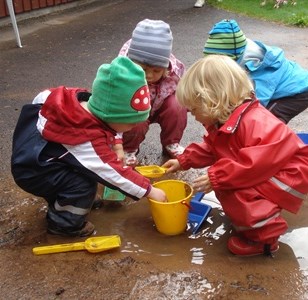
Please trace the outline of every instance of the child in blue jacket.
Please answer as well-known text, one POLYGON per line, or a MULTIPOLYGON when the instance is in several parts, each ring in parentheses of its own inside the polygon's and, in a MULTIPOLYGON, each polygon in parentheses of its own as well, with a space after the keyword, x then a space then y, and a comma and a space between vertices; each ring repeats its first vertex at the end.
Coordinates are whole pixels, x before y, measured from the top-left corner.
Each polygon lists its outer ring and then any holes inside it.
POLYGON ((264 106, 283 122, 288 123, 289 121, 308 107, 308 70, 303 69, 300 65, 286 58, 283 50, 277 47, 269 46, 259 41, 253 41, 245 37, 245 36, 235 20, 222 20, 214 25, 205 44, 203 51, 204 55, 215 54, 220 54, 227 55, 237 61, 238 64, 248 72, 250 77, 254 81, 256 96, 263 106, 264 106))

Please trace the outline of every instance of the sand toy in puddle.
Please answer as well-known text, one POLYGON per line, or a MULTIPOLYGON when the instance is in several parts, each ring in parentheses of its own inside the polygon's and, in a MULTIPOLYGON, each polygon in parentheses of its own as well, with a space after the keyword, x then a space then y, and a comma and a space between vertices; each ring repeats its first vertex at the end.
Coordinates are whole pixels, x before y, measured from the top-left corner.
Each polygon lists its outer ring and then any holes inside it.
POLYGON ((306 144, 308 144, 308 133, 297 133, 297 136, 306 144))
POLYGON ((181 233, 185 231, 187 226, 188 214, 190 206, 190 202, 192 195, 193 191, 192 187, 188 184, 182 181, 176 180, 165 180, 153 184, 154 187, 162 189, 166 194, 168 202, 158 202, 154 200, 149 198, 149 200, 152 216, 157 229, 160 233, 168 235, 176 235, 181 233))
POLYGON ((121 243, 120 236, 116 235, 109 235, 111 236, 106 236, 92 237, 87 239, 83 242, 79 242, 73 243, 63 244, 47 246, 42 246, 33 248, 33 254, 37 255, 56 253, 73 251, 86 250, 89 252, 94 253, 105 251, 120 247, 121 243))
POLYGON ((120 192, 121 191, 116 190, 106 187, 104 187, 104 191, 102 196, 102 200, 119 201, 124 201, 126 196, 120 192))
POLYGON ((149 165, 147 166, 136 166, 135 169, 137 172, 144 176, 148 178, 156 178, 160 177, 164 175, 167 169, 156 165, 149 165))
POLYGON ((201 202, 202 198, 206 194, 202 192, 199 192, 195 194, 190 203, 190 210, 188 216, 188 222, 190 223, 192 232, 194 234, 196 234, 205 220, 206 220, 212 208, 211 206, 201 202))

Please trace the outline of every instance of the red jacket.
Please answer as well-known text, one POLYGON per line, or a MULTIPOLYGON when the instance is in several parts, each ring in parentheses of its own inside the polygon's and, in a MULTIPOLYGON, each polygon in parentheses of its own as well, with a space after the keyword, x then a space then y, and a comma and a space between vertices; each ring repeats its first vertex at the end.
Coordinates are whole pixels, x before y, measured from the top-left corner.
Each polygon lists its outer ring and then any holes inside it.
POLYGON ((62 154, 59 159, 66 163, 78 168, 83 172, 103 184, 119 188, 123 192, 136 200, 141 198, 147 195, 151 189, 151 184, 149 180, 138 173, 130 167, 123 166, 121 162, 117 159, 117 155, 111 148, 115 141, 117 133, 113 130, 105 123, 84 109, 80 104, 77 98, 77 93, 88 91, 78 88, 67 88, 63 86, 47 90, 39 94, 34 100, 33 104, 42 104, 37 121, 37 129, 46 141, 63 145, 67 152, 62 154))
POLYGON ((200 168, 209 166, 208 175, 214 191, 237 190, 254 187, 264 196, 277 204, 281 207, 292 212, 297 212, 308 191, 308 148, 289 127, 284 124, 263 107, 257 100, 244 103, 235 110, 225 124, 220 127, 214 126, 207 128, 208 135, 204 137, 204 142, 199 144, 193 143, 186 148, 183 154, 178 157, 179 162, 184 170, 191 168, 200 168))

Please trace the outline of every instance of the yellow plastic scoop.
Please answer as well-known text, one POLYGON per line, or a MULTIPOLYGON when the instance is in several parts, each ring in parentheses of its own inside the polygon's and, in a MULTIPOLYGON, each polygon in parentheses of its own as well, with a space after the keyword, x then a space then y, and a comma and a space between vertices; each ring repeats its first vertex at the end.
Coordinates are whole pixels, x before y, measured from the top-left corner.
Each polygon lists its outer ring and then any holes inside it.
POLYGON ((168 168, 161 167, 156 165, 149 165, 147 166, 136 166, 135 169, 138 172, 142 175, 148 178, 156 178, 160 177, 165 174, 165 173, 168 168))
POLYGON ((87 250, 88 252, 95 253, 112 249, 120 247, 121 243, 121 238, 117 235, 112 235, 108 236, 92 237, 87 239, 83 242, 79 242, 66 244, 53 245, 49 246, 42 246, 33 248, 33 254, 38 255, 56 253, 72 251, 87 250))

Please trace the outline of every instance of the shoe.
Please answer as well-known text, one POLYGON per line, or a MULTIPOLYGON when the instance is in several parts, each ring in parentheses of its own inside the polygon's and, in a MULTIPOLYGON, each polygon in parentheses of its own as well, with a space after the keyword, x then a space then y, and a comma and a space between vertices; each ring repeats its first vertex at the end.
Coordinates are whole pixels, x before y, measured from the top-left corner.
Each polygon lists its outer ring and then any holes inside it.
POLYGON ((245 240, 235 236, 228 239, 228 247, 229 251, 236 255, 243 256, 251 256, 263 254, 269 256, 271 256, 273 252, 275 252, 279 249, 278 240, 272 244, 265 244, 248 240, 245 240))
POLYGON ((197 0, 194 5, 195 8, 200 8, 204 6, 205 2, 205 0, 197 0))
POLYGON ((125 165, 128 166, 136 166, 138 162, 136 155, 138 154, 138 150, 133 150, 135 151, 128 152, 124 152, 125 158, 125 165))
POLYGON ((185 148, 180 145, 181 144, 175 143, 174 144, 170 144, 166 146, 164 150, 166 150, 163 152, 166 152, 171 158, 175 158, 179 155, 183 153, 185 148))
POLYGON ((84 237, 89 236, 94 232, 95 228, 93 224, 90 222, 88 221, 84 222, 84 223, 82 228, 77 230, 68 230, 64 228, 54 226, 49 224, 47 230, 48 233, 51 234, 64 236, 77 237, 84 237))
POLYGON ((100 209, 104 204, 103 205, 103 200, 100 198, 98 197, 97 196, 93 202, 91 210, 92 208, 92 210, 95 209, 100 209))

